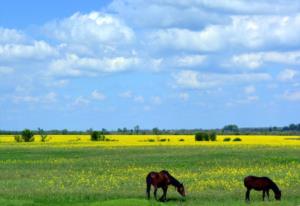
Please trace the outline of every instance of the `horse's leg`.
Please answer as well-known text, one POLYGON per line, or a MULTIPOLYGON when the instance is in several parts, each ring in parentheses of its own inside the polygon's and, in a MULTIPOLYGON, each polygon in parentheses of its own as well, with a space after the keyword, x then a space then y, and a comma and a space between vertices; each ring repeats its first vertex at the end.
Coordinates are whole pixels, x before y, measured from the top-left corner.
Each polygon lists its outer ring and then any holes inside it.
POLYGON ((155 185, 154 192, 154 196, 157 201, 157 189, 158 189, 155 185))
POLYGON ((264 189, 263 191, 263 195, 262 196, 264 202, 265 196, 266 191, 264 189))
POLYGON ((149 173, 146 178, 146 186, 147 184, 146 189, 146 194, 149 201, 150 198, 150 192, 151 188, 152 180, 150 173, 149 173))
POLYGON ((162 188, 163 190, 163 194, 160 199, 160 201, 166 201, 166 196, 168 187, 167 186, 162 188))
POLYGON ((246 195, 245 201, 246 199, 246 201, 250 201, 250 189, 247 188, 246 195))
POLYGON ((269 197, 269 188, 266 192, 268 200, 270 200, 269 197))
POLYGON ((150 197, 151 184, 148 184, 147 182, 147 184, 146 194, 149 201, 150 197))

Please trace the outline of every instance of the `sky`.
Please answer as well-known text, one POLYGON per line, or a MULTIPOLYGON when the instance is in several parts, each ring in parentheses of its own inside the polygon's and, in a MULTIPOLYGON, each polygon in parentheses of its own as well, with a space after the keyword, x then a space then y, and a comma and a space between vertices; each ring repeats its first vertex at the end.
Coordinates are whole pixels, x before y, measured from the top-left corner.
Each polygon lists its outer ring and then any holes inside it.
POLYGON ((145 1, 139 0, 53 0, 49 1, 31 0, 24 1, 14 0, 2 0, 0 7, 0 130, 20 130, 25 128, 34 129, 39 127, 45 129, 67 129, 71 130, 132 128, 138 124, 141 128, 151 129, 155 127, 167 129, 194 128, 220 128, 228 124, 236 124, 240 127, 256 127, 281 126, 300 122, 300 2, 296 0, 152 0, 145 1))

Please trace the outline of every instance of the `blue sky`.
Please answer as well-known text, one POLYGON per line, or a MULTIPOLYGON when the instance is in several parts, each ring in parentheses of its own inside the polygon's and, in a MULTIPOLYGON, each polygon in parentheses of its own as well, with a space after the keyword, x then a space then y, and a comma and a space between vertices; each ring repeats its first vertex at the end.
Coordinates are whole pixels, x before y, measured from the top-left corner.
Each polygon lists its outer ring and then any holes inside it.
POLYGON ((0 10, 0 129, 35 129, 39 127, 46 129, 102 129, 131 128, 138 124, 142 128, 220 128, 227 124, 236 124, 242 127, 281 126, 299 122, 300 109, 300 2, 295 0, 261 0, 257 1, 241 0, 188 0, 184 1, 170 0, 161 1, 119 0, 106 1, 62 0, 45 1, 31 0, 26 1, 2 0, 0 10))

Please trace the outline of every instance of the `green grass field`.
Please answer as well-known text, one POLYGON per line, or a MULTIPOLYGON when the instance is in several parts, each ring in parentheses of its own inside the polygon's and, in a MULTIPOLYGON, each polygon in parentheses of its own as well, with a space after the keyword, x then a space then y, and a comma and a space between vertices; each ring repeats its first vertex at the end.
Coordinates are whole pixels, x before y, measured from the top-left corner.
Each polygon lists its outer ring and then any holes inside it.
POLYGON ((78 205, 105 206, 120 205, 124 206, 163 205, 247 205, 244 201, 245 189, 243 185, 243 177, 249 175, 268 176, 276 182, 282 191, 282 202, 274 201, 274 196, 271 191, 271 201, 263 203, 260 192, 251 192, 252 205, 287 205, 296 206, 300 205, 300 146, 233 145, 191 146, 149 146, 123 147, 79 146, 75 147, 37 144, 33 145, 7 143, 0 145, 0 205, 8 205, 15 206, 24 205, 28 206, 33 205, 78 205), (149 201, 145 199, 145 176, 152 170, 157 171, 166 169, 177 178, 184 183, 187 191, 187 197, 184 201, 176 192, 174 188, 170 186, 167 197, 171 199, 166 203, 159 203, 153 200, 149 201))

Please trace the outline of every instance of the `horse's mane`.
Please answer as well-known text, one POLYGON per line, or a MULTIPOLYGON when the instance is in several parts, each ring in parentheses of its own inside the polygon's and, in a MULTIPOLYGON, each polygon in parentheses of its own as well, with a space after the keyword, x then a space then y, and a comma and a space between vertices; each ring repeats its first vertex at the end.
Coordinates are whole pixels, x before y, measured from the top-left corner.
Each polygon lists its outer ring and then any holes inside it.
POLYGON ((167 174, 170 179, 171 184, 175 186, 176 187, 180 186, 181 184, 178 180, 171 175, 168 171, 164 170, 163 170, 160 172, 167 174))
POLYGON ((272 182, 272 186, 271 186, 274 191, 275 192, 279 192, 280 190, 276 184, 272 181, 270 182, 272 182))
POLYGON ((262 177, 268 179, 271 183, 271 189, 273 189, 273 191, 277 193, 277 192, 281 191, 280 190, 274 181, 273 182, 270 178, 266 177, 262 177))

